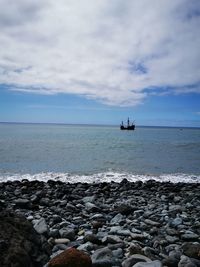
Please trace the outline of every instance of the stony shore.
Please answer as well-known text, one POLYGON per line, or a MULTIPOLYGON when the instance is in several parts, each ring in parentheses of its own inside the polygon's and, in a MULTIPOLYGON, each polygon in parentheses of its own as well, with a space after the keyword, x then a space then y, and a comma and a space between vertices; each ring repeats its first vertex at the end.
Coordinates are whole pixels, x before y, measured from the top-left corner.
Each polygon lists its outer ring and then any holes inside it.
MULTIPOLYGON (((177 267, 200 267, 200 184, 168 183, 161 183, 153 181, 132 183, 124 180, 120 183, 82 184, 84 183, 68 184, 56 181, 49 181, 45 183, 37 181, 31 182, 25 180, 21 182, 12 182, 0 183, 0 209, 25 216, 40 236, 47 255, 52 258, 68 248, 73 247, 90 255, 93 266, 100 267, 115 266, 130 267, 134 266, 141 267, 158 267, 162 266, 177 267)), ((4 241, 0 240, 0 250, 3 245, 4 241)))

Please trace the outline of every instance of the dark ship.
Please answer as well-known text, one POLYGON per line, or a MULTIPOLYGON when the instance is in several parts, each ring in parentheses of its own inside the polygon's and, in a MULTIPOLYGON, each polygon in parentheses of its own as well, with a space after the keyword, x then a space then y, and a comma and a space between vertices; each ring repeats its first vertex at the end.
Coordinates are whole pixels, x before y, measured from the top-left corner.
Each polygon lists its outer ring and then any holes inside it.
POLYGON ((123 121, 122 122, 120 126, 120 129, 123 130, 135 130, 135 124, 133 123, 130 124, 129 117, 127 121, 127 126, 124 126, 123 121))

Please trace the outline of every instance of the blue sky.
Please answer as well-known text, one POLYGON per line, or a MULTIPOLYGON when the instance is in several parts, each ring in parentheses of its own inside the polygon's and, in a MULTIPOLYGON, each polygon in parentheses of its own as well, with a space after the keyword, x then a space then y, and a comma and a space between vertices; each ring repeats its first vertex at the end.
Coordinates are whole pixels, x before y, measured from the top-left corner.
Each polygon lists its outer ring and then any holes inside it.
POLYGON ((198 0, 176 0, 172 1, 148 0, 109 0, 86 0, 82 2, 74 0, 62 0, 58 1, 48 0, 21 0, 15 1, 0 0, 1 7, 0 16, 0 122, 36 122, 118 124, 129 116, 139 125, 193 126, 200 127, 200 39, 199 31, 200 21, 200 4, 198 0))

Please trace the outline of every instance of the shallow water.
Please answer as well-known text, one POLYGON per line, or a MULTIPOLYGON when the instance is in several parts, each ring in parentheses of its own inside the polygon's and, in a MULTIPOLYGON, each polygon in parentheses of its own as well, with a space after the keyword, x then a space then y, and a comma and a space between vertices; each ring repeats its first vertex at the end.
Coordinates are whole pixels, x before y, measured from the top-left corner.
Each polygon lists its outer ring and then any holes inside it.
POLYGON ((51 177, 54 179, 59 179, 72 182, 79 180, 83 181, 110 180, 119 180, 126 177, 130 180, 138 179, 145 180, 153 177, 159 180, 171 180, 175 182, 184 180, 188 181, 190 180, 195 182, 200 181, 200 129, 184 128, 183 129, 175 128, 137 127, 135 131, 120 131, 119 127, 109 126, 54 125, 46 124, 0 124, 0 180, 13 179, 21 179, 21 177, 32 179, 46 179, 51 177))

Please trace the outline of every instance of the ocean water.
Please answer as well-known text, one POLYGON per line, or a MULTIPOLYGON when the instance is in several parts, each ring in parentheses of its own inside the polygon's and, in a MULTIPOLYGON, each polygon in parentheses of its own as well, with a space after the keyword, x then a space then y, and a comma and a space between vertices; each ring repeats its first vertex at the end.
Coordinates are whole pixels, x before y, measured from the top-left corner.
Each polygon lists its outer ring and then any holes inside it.
POLYGON ((118 126, 93 126, 71 125, 41 124, 12 124, 0 123, 0 181, 28 179, 46 181, 49 179, 61 180, 67 182, 90 182, 113 181, 120 182, 124 177, 131 181, 155 179, 159 181, 186 182, 200 182, 200 129, 182 128, 136 127, 136 131, 121 131, 118 126))

